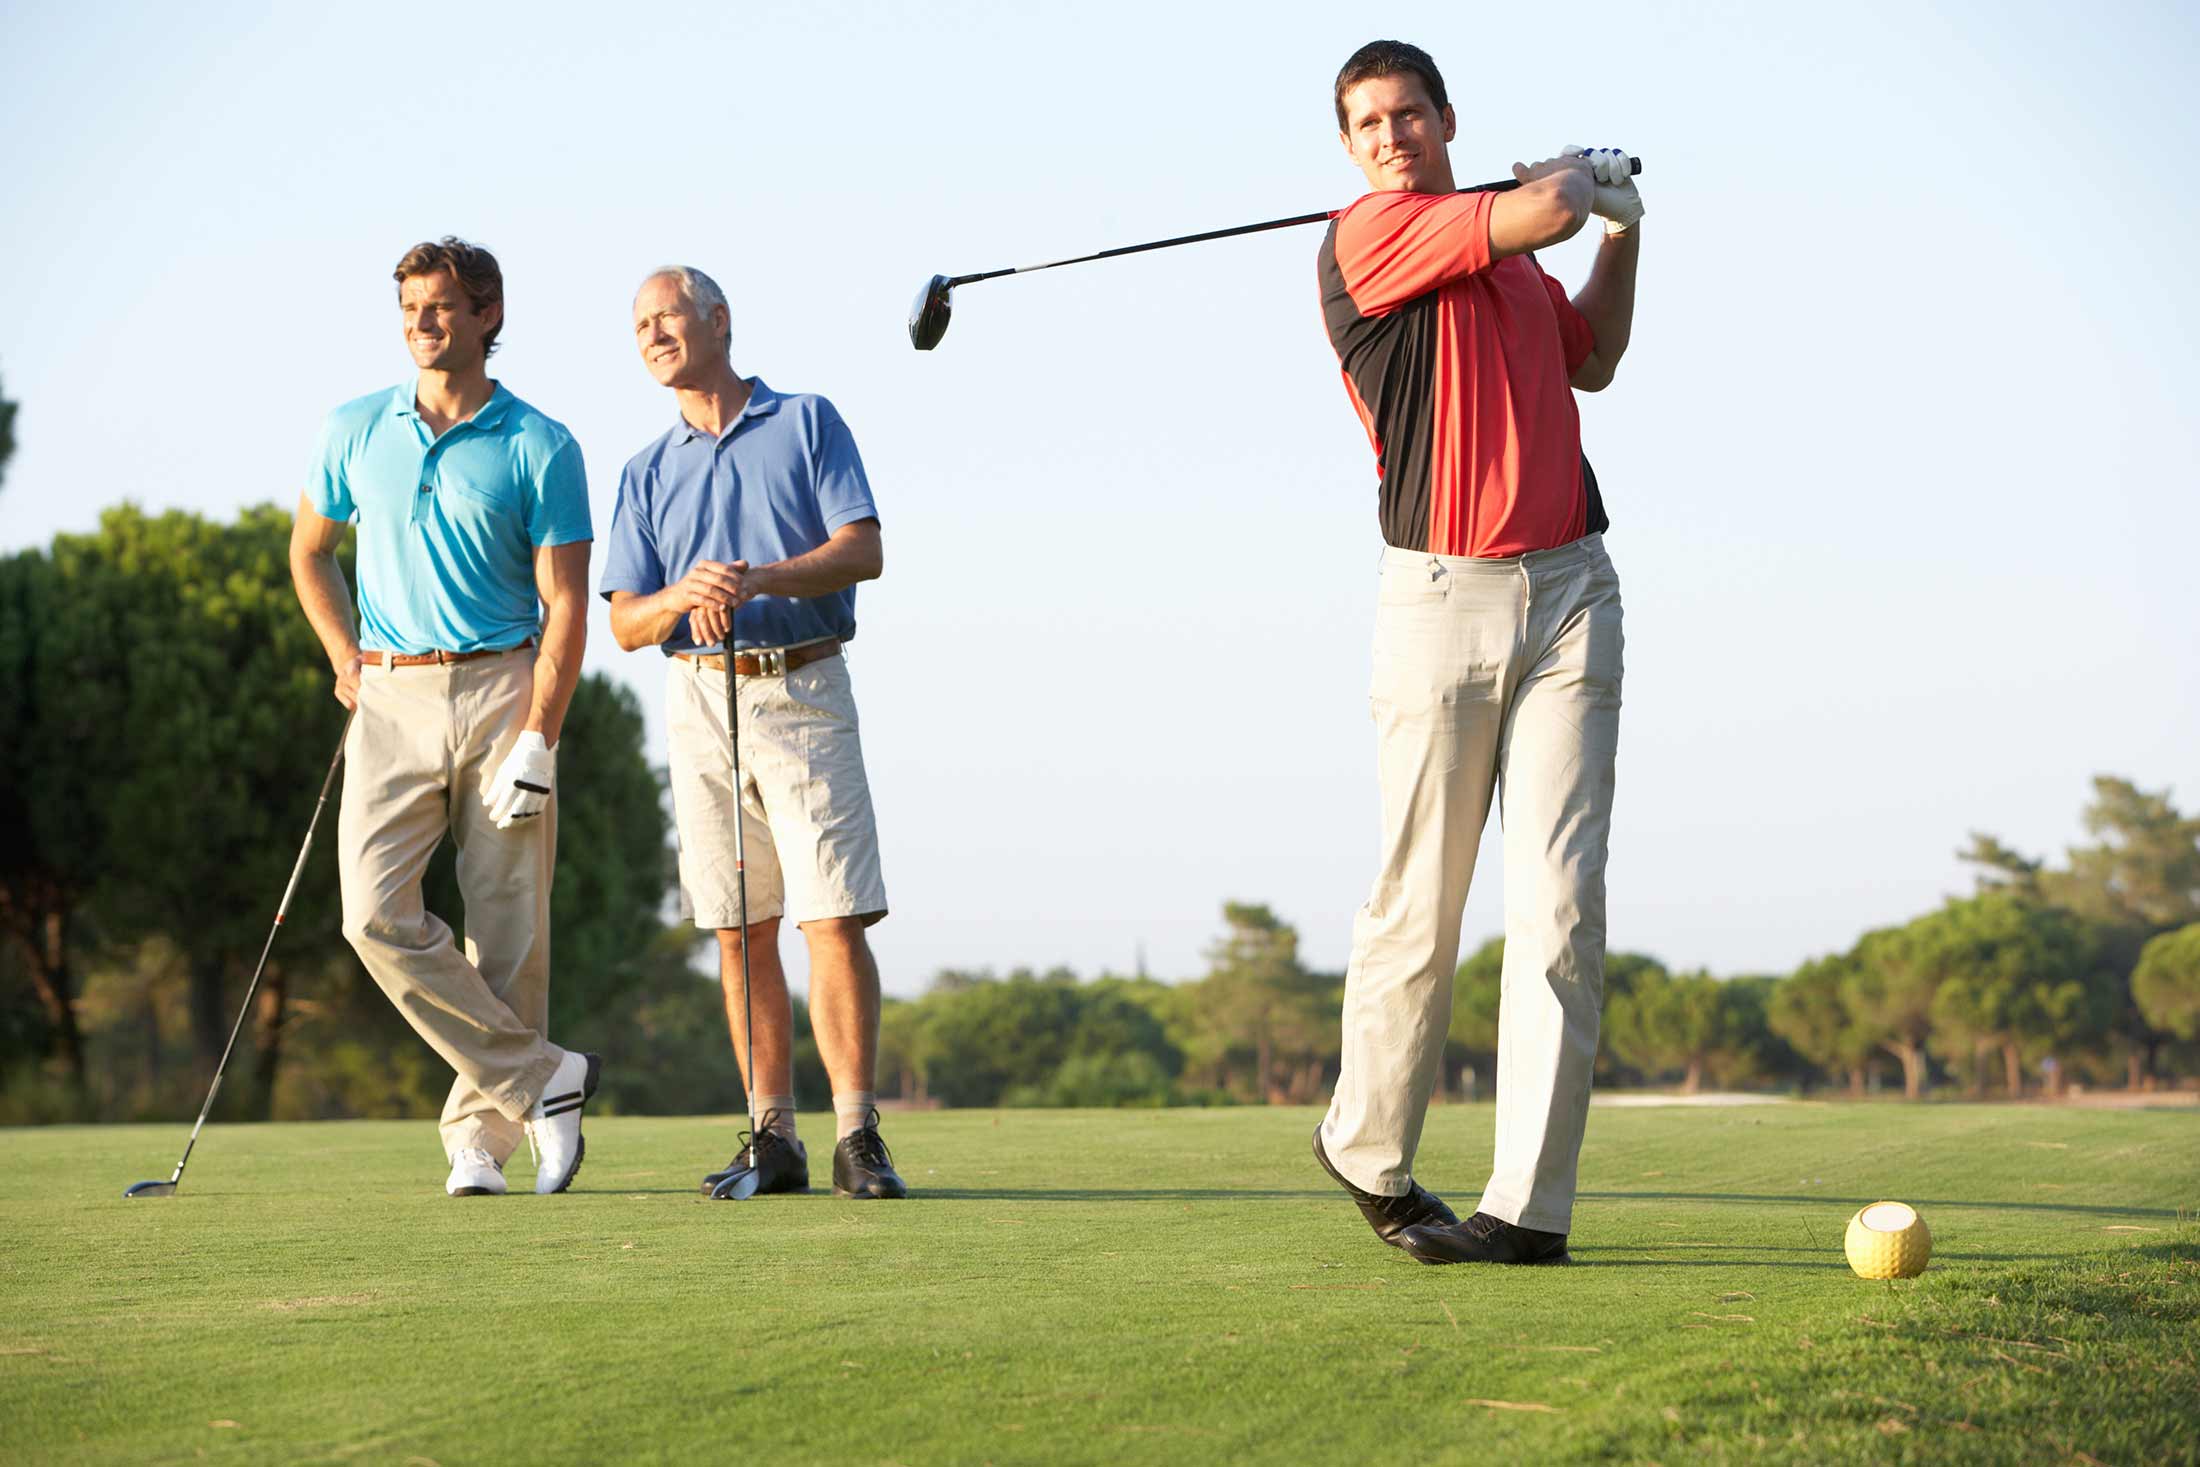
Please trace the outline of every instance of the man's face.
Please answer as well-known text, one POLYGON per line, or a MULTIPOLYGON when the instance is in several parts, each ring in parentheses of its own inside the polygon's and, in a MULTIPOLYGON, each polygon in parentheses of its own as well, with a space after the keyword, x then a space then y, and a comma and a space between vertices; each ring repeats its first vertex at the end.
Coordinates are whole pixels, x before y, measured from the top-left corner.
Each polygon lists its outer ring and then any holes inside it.
POLYGON ((634 336, 646 367, 660 385, 674 389, 702 385, 721 369, 726 360, 725 331, 729 328, 722 309, 714 307, 708 316, 700 315, 675 278, 663 275, 645 282, 634 303, 634 336))
POLYGON ((449 270, 410 276, 400 283, 400 302, 407 347, 419 369, 452 372, 479 367, 485 360, 484 337, 501 320, 501 304, 494 304, 477 314, 465 292, 449 270))
POLYGON ((1345 96, 1346 128, 1340 138, 1373 191, 1447 192, 1453 187, 1446 145, 1455 136, 1455 118, 1451 107, 1436 108, 1419 78, 1410 72, 1373 78, 1356 84, 1345 96))

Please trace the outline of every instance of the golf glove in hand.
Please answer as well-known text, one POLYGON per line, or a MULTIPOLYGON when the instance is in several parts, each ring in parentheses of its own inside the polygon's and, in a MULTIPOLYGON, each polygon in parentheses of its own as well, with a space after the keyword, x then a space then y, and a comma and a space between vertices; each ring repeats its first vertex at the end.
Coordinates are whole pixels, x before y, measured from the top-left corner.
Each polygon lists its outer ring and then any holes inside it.
POLYGON ((523 732, 496 772, 484 796, 490 815, 500 830, 539 815, 547 803, 554 783, 556 756, 538 732, 523 732))
POLYGON ((1596 185, 1591 211, 1605 221, 1605 234, 1614 237, 1626 234, 1642 216, 1644 208, 1630 171, 1629 154, 1623 148, 1600 148, 1584 149, 1574 144, 1561 149, 1560 157, 1582 157, 1589 165, 1596 185))

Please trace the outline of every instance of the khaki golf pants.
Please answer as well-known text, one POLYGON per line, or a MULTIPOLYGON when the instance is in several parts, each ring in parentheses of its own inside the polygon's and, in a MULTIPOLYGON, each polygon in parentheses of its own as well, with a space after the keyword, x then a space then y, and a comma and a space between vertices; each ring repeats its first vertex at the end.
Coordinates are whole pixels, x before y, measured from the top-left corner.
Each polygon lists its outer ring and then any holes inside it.
POLYGON ((458 1073, 440 1119, 446 1154, 477 1146, 502 1163, 521 1143, 524 1120, 564 1053, 544 1039, 548 1016, 549 906, 555 843, 555 796, 539 816, 499 831, 490 817, 482 795, 522 729, 532 694, 534 651, 524 649, 445 665, 363 667, 357 711, 348 739, 338 838, 345 934, 373 978, 419 1035, 458 1073), (449 926, 423 906, 422 878, 429 859, 447 832, 454 840, 466 929, 462 950, 449 926))
POLYGON ((1356 920, 1344 1001, 1341 1074, 1321 1134, 1332 1163, 1366 1192, 1404 1194, 1449 1028, 1464 905, 1494 792, 1503 828, 1505 923, 1493 1170, 1478 1209, 1527 1228, 1568 1232, 1599 1030, 1605 943, 1605 873, 1622 682, 1622 612, 1618 580, 1598 534, 1553 550, 1487 561, 1388 548, 1381 566, 1372 690, 1382 807, 1380 873, 1356 920))

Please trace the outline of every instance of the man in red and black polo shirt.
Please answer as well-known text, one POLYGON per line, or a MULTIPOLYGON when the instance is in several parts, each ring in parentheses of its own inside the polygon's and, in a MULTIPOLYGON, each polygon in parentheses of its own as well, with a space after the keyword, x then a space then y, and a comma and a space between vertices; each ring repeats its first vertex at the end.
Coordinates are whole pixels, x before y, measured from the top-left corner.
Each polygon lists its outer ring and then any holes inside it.
POLYGON ((1380 40, 1354 54, 1335 82, 1340 137, 1372 190, 1336 218, 1319 252, 1323 312, 1349 395, 1376 450, 1383 538, 1372 691, 1382 802, 1381 870, 1356 922, 1344 1004, 1341 1073, 1314 1150, 1382 1238, 1424 1262, 1563 1262, 1599 1027, 1605 940, 1604 882, 1623 667, 1619 581, 1602 545, 1603 509, 1582 453, 1574 392, 1605 388, 1629 339, 1642 207, 1621 150, 1578 151, 1516 171, 1511 193, 1458 193, 1446 150, 1457 125, 1434 61, 1412 45, 1380 40), (1494 793, 1504 830, 1506 918, 1493 1171, 1474 1214, 1462 1223, 1410 1171, 1447 1036, 1463 909, 1494 793), (1575 235, 1594 214, 1606 230, 1587 284, 1570 300, 1531 252, 1575 235))

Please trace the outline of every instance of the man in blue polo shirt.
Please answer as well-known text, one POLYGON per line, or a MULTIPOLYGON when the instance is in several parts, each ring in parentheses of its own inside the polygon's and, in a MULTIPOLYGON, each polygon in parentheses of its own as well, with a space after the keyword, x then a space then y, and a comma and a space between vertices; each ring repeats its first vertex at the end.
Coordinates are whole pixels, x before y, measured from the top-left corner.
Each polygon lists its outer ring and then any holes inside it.
POLYGON ((752 1131, 729 1166, 704 1178, 703 1191, 720 1198, 808 1189, 807 1154, 796 1132, 792 1077, 792 1012, 776 942, 783 914, 802 929, 810 955, 809 1009, 836 1109, 835 1195, 866 1199, 906 1194, 878 1131, 875 1079, 881 986, 864 930, 888 911, 844 645, 855 637, 855 584, 881 574, 878 514, 849 429, 824 397, 778 393, 730 365, 730 314, 721 289, 698 270, 668 266, 645 279, 633 305, 637 345, 653 378, 677 394, 679 420, 628 463, 621 479, 601 585, 621 647, 661 646, 667 658, 667 725, 683 894, 697 925, 716 932, 729 1027, 737 1060, 746 1050, 745 1014, 753 1009, 752 1131), (725 678, 738 676, 742 784, 734 790, 725 678), (747 929, 741 925, 734 820, 742 821, 748 868, 747 929), (743 945, 753 993, 743 993, 743 945))
POLYGON ((329 415, 294 523, 290 559, 295 589, 336 673, 336 696, 352 713, 338 832, 345 934, 376 981, 412 1026, 458 1073, 440 1120, 452 1196, 503 1194, 503 1164, 527 1133, 538 1151, 537 1193, 563 1192, 582 1161, 581 1107, 598 1083, 599 1061, 546 1039, 556 742, 582 663, 591 525, 581 450, 566 429, 489 379, 485 364, 504 319, 500 268, 487 250, 448 237, 412 248, 395 269, 405 334, 418 379, 347 403, 329 415), (429 857, 447 833, 454 839, 466 927, 463 951, 448 925, 423 908, 421 882, 429 857), (359 630, 335 552, 352 520, 358 522, 359 630))

